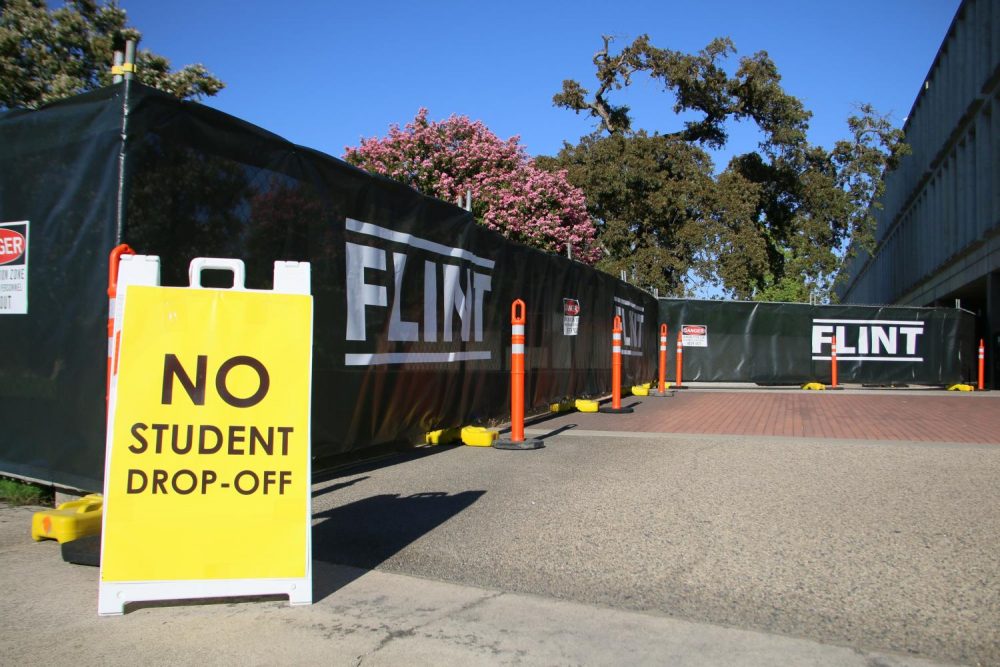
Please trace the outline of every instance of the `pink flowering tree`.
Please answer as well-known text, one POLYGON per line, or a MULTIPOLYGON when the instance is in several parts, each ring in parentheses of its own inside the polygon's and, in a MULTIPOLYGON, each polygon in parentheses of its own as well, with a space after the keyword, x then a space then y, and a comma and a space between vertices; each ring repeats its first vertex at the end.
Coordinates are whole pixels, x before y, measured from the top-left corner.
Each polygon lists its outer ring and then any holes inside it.
POLYGON ((583 192, 568 182, 565 171, 551 172, 539 168, 520 145, 518 136, 502 141, 482 123, 463 116, 453 116, 444 121, 429 121, 427 109, 420 109, 416 117, 403 128, 392 124, 386 137, 362 139, 360 146, 345 148, 345 160, 368 171, 384 175, 407 184, 427 195, 454 202, 471 190, 473 213, 476 221, 510 239, 553 253, 564 253, 567 242, 571 245, 574 258, 592 264, 602 256, 595 242, 595 227, 587 212, 583 192))

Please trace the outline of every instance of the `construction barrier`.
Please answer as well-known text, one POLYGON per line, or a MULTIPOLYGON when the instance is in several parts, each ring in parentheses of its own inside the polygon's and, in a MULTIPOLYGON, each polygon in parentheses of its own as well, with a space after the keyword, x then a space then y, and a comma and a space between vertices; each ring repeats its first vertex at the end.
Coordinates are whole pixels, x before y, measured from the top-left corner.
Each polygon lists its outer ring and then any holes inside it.
MULTIPOLYGON (((616 314, 623 320, 622 382, 630 386, 654 377, 658 304, 650 294, 574 260, 517 244, 475 222, 470 212, 303 147, 213 109, 181 100, 133 82, 125 105, 123 85, 101 89, 37 111, 0 112, 0 162, 17 167, 0 170, 0 221, 30 220, 29 306, 25 314, 0 314, 0 342, 16 352, 0 368, 1 472, 88 490, 102 487, 106 373, 101 358, 107 356, 106 276, 102 268, 110 249, 125 242, 137 252, 172 258, 161 266, 163 286, 187 286, 187 264, 196 257, 237 257, 245 262, 248 288, 270 289, 274 260, 310 262, 315 310, 312 435, 316 470, 326 469, 358 450, 401 442, 422 443, 428 432, 503 419, 510 414, 509 304, 518 297, 526 302, 525 412, 541 410, 568 397, 601 396, 611 391, 606 325, 616 314), (129 109, 127 142, 121 132, 123 108, 129 109)), ((207 286, 223 287, 225 275, 212 272, 205 275, 207 286)))
POLYGON ((892 385, 903 384, 949 385, 964 381, 975 382, 975 315, 957 308, 919 308, 887 306, 822 305, 678 299, 660 299, 660 321, 670 323, 671 330, 688 331, 683 350, 683 375, 687 382, 733 382, 799 386, 809 382, 829 379, 833 336, 837 338, 838 384, 892 385))

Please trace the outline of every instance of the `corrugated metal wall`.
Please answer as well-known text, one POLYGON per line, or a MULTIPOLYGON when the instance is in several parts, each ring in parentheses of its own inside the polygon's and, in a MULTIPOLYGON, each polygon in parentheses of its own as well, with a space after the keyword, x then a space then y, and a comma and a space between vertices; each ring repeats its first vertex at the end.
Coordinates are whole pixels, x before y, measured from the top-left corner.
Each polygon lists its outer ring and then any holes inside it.
POLYGON ((865 253, 856 258, 848 270, 849 280, 839 294, 844 303, 884 303, 909 302, 916 287, 930 280, 1000 229, 1000 84, 1000 0, 966 0, 961 6, 905 124, 906 140, 913 151, 887 179, 877 231, 879 244, 873 259, 865 253))

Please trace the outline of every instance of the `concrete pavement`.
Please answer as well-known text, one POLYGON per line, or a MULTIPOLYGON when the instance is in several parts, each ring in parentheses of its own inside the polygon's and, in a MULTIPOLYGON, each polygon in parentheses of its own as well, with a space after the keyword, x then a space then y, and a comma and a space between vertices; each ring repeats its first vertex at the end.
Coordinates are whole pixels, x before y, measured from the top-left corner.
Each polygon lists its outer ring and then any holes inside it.
POLYGON ((316 603, 307 607, 290 607, 285 601, 266 598, 131 605, 126 616, 99 618, 96 613, 97 569, 62 563, 56 542, 32 543, 25 530, 33 508, 0 507, 0 583, 5 591, 0 600, 0 663, 14 665, 273 665, 433 665, 437 666, 502 665, 673 665, 699 667, 714 665, 771 666, 777 664, 812 665, 818 667, 929 667, 938 663, 911 657, 827 645, 812 641, 521 594, 504 592, 316 562, 314 580, 316 603))
MULTIPOLYGON (((0 655, 18 664, 169 662, 331 664, 743 664, 891 665, 943 663, 1000 664, 1000 439, 977 421, 970 442, 915 441, 887 431, 885 440, 758 433, 781 419, 734 419, 753 436, 712 433, 719 423, 703 416, 727 409, 759 410, 761 402, 738 402, 738 392, 711 392, 714 408, 694 393, 683 399, 630 398, 635 415, 566 415, 531 426, 529 433, 545 436, 546 448, 524 453, 475 448, 434 448, 341 471, 314 484, 315 605, 298 609, 276 600, 132 606, 123 618, 96 617, 97 569, 62 564, 55 543, 31 543, 27 510, 0 509, 0 619, 0 655), (665 423, 696 425, 702 419, 706 433, 659 433, 665 423)), ((951 396, 922 403, 908 414, 931 425, 975 402, 987 416, 1000 407, 999 396, 951 396)), ((865 412, 889 419, 899 407, 875 393, 865 395, 865 412)), ((836 414, 844 395, 827 394, 804 406, 815 414, 836 414)))

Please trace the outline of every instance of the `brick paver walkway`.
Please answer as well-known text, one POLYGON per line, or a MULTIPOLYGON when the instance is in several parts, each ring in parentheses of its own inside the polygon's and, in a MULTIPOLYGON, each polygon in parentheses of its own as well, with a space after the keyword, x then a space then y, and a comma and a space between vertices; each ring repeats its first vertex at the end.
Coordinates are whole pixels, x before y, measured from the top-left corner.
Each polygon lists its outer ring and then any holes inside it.
POLYGON ((623 406, 635 405, 635 413, 623 415, 572 413, 545 421, 533 428, 555 429, 573 423, 578 429, 643 432, 721 434, 877 440, 893 440, 1000 444, 1000 395, 920 395, 915 392, 856 394, 829 392, 786 393, 765 390, 744 392, 681 390, 673 398, 624 397, 623 406))

